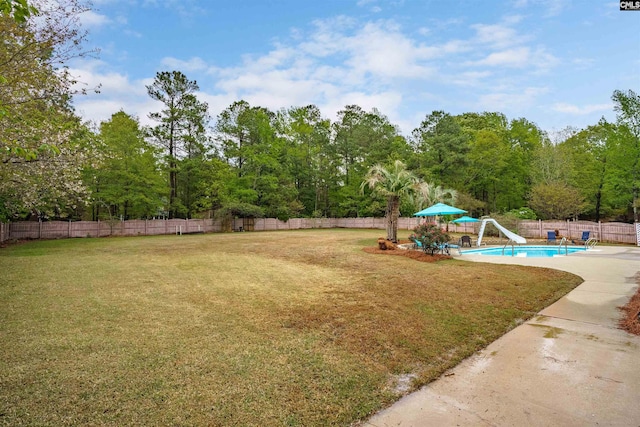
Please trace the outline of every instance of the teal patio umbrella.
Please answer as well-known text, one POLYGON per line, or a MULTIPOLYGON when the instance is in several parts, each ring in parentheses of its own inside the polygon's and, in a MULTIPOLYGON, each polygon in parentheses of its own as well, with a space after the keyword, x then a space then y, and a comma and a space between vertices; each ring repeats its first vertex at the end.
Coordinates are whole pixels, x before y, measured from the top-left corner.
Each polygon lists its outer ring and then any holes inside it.
POLYGON ((465 227, 464 229, 466 233, 466 224, 469 223, 479 222, 481 220, 467 216, 463 216, 461 217, 456 219, 451 222, 458 224, 462 224, 461 223, 465 225, 465 227))
POLYGON ((453 207, 443 203, 438 203, 430 207, 422 210, 414 214, 414 216, 430 216, 451 215, 455 215, 460 214, 467 213, 467 211, 453 207))
POLYGON ((456 219, 451 222, 457 223, 461 223, 478 222, 481 220, 467 216, 463 216, 461 217, 456 219))

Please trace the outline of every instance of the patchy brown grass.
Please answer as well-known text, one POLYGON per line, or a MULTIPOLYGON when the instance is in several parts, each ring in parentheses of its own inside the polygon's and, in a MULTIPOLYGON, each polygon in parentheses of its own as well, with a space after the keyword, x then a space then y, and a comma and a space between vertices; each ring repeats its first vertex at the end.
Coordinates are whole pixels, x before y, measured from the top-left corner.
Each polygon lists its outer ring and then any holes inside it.
POLYGON ((448 259, 452 259, 452 257, 447 255, 437 254, 432 255, 428 254, 421 251, 396 249, 397 250, 383 250, 376 247, 364 247, 363 251, 370 254, 389 255, 401 256, 412 259, 417 261, 426 262, 436 262, 448 259))
MULTIPOLYGON (((640 288, 626 305, 620 308, 623 313, 623 317, 620 320, 619 325, 623 330, 636 335, 640 335, 640 288)), ((636 275, 636 283, 640 285, 640 273, 636 275)))
POLYGON ((7 247, 0 254, 0 424, 13 425, 303 425, 347 425, 365 418, 400 397, 396 389, 401 375, 414 374, 413 389, 429 381, 563 295, 582 281, 576 276, 554 270, 464 262, 450 259, 433 263, 417 262, 404 256, 383 256, 362 251, 375 245, 379 230, 313 230, 301 231, 45 241, 7 247))

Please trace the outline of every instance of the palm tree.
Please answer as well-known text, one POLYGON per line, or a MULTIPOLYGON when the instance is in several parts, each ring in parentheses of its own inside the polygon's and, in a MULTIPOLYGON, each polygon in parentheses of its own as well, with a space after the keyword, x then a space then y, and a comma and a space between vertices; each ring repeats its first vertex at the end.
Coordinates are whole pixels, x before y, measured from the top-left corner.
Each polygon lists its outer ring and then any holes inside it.
MULTIPOLYGON (((412 201, 419 210, 437 203, 442 203, 454 205, 458 195, 457 191, 453 189, 443 188, 440 186, 425 182, 421 182, 418 187, 414 197, 412 201)), ((446 230, 448 233, 448 227, 449 223, 445 215, 446 230)))
POLYGON ((415 198, 414 203, 419 210, 437 203, 444 203, 454 205, 458 194, 456 190, 444 188, 425 182, 421 182, 415 193, 415 198))
POLYGON ((361 185, 361 192, 367 186, 375 193, 379 194, 387 198, 387 204, 385 214, 386 222, 387 239, 397 244, 397 229, 401 198, 413 194, 418 190, 420 183, 419 179, 411 172, 407 170, 405 165, 401 160, 396 160, 393 165, 392 169, 387 169, 379 164, 371 167, 365 176, 364 180, 361 185))

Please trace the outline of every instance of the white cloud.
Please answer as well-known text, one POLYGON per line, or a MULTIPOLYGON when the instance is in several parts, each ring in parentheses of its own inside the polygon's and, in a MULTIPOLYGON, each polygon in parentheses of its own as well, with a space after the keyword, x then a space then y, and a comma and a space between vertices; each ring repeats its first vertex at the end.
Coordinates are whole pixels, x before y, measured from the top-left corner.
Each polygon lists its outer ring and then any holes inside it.
POLYGON ((529 40, 529 37, 520 35, 518 33, 515 29, 507 25, 499 24, 493 24, 489 25, 485 24, 475 24, 470 27, 476 31, 476 36, 472 40, 475 44, 486 45, 495 49, 502 49, 521 44, 529 40))
POLYGON ((532 51, 529 47, 523 46, 491 53, 481 60, 468 62, 465 64, 475 66, 504 67, 533 69, 537 71, 544 71, 556 65, 559 61, 556 57, 549 53, 542 47, 532 51))
POLYGON ((598 104, 590 104, 582 106, 577 106, 572 104, 564 103, 557 103, 552 106, 552 110, 562 113, 574 115, 587 115, 598 112, 608 112, 612 111, 614 106, 612 103, 598 104))
POLYGON ((487 57, 479 61, 471 62, 468 64, 479 66, 501 66, 521 68, 529 64, 530 58, 530 50, 526 47, 519 47, 489 54, 487 57))
POLYGON ((502 111, 509 110, 520 111, 533 105, 540 96, 548 92, 548 88, 542 87, 527 87, 522 90, 507 92, 497 92, 481 95, 476 103, 477 109, 481 111, 502 111))
POLYGON ((81 21, 82 26, 90 29, 93 28, 97 28, 108 24, 112 22, 106 15, 99 14, 92 10, 89 10, 79 15, 80 23, 81 21))
POLYGON ((467 72, 463 72, 459 74, 451 76, 449 81, 453 84, 460 86, 478 86, 480 83, 493 75, 493 73, 486 71, 469 71, 467 72))
POLYGON ((531 8, 538 5, 542 6, 545 10, 545 17, 553 17, 559 15, 565 8, 571 2, 567 0, 515 0, 512 7, 520 9, 527 8, 531 8))
MULTIPOLYGON (((172 53, 149 64, 149 69, 167 68, 180 70, 197 80, 201 88, 198 97, 209 104, 210 112, 214 117, 234 102, 243 99, 255 106, 262 106, 273 110, 310 104, 318 105, 324 116, 333 119, 345 105, 356 104, 366 110, 377 108, 408 135, 429 112, 441 109, 457 113, 467 111, 501 111, 507 114, 529 115, 551 90, 536 74, 548 71, 560 62, 561 48, 533 43, 522 15, 507 15, 497 23, 478 23, 462 26, 463 20, 450 21, 461 28, 440 28, 437 21, 429 20, 429 26, 405 28, 393 20, 376 20, 361 22, 346 16, 314 21, 310 28, 292 29, 288 39, 272 45, 268 52, 241 55, 235 64, 222 66, 200 53, 195 56, 172 53)), ((107 119, 119 109, 138 116, 144 124, 150 111, 158 111, 160 107, 148 97, 145 87, 153 79, 134 80, 125 74, 111 71, 105 63, 86 63, 74 69, 88 85, 102 83, 102 94, 78 98, 75 104, 85 116, 97 121, 107 119)), ((582 118, 593 112, 611 110, 611 105, 587 105, 580 107, 567 103, 553 104, 547 100, 544 112, 561 118, 561 113, 582 118)), ((525 7, 541 4, 535 0, 519 0, 516 4, 525 7)), ((589 66, 589 60, 576 58, 572 65, 589 66)), ((374 5, 366 0, 359 5, 370 9, 374 5)), ((570 91, 562 98, 571 102, 570 91)))
POLYGON ((102 61, 92 61, 77 62, 69 71, 80 83, 76 84, 76 89, 86 88, 90 89, 100 85, 100 92, 96 94, 91 92, 86 95, 74 97, 74 104, 78 112, 85 119, 98 123, 108 119, 117 111, 122 110, 129 114, 139 117, 142 124, 149 124, 148 113, 159 109, 157 102, 152 100, 147 94, 145 86, 152 83, 153 78, 132 81, 125 75, 109 71, 102 71, 107 66, 102 61))
POLYGON ((183 72, 189 72, 206 70, 208 66, 205 61, 198 57, 195 57, 185 61, 171 57, 166 57, 161 60, 162 66, 171 70, 179 70, 183 72))

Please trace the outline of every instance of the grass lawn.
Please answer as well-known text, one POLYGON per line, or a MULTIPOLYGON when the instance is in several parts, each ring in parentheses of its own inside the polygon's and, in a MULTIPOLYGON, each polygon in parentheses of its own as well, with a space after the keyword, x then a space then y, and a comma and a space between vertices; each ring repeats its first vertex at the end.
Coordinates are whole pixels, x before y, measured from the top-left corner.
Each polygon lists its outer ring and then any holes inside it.
POLYGON ((283 426, 350 425, 395 401, 399 396, 428 382, 563 295, 582 281, 575 275, 551 270, 447 260, 429 264, 402 257, 365 253, 362 247, 374 245, 381 230, 345 230, 341 229, 125 238, 81 239, 31 242, 0 249, 0 425, 226 425, 283 426))

